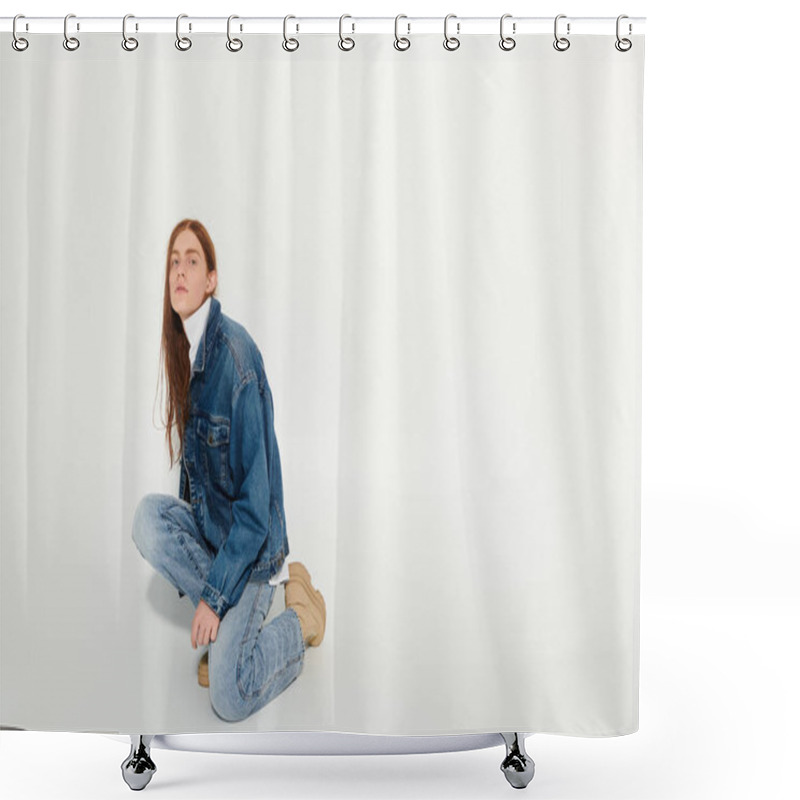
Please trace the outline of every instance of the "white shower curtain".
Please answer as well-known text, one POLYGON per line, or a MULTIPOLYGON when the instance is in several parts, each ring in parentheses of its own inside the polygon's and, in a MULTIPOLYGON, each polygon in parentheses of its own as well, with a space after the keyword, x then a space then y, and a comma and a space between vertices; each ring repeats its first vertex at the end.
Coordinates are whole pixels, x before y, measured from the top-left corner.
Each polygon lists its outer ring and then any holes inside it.
MULTIPOLYGON (((76 52, 65 51, 61 34, 38 34, 24 53, 2 46, 1 461, 0 723, 36 730, 159 733, 302 730, 409 735, 517 731, 612 737, 638 729, 641 356, 642 105, 644 36, 622 53, 611 35, 572 35, 570 49, 558 53, 550 35, 519 36, 514 50, 503 52, 495 35, 464 35, 457 51, 444 50, 441 34, 415 34, 407 52, 397 51, 390 34, 363 34, 343 53, 336 33, 302 36, 296 53, 283 50, 280 35, 245 36, 241 52, 228 52, 225 33, 197 35, 184 53, 170 33, 139 34, 139 48, 126 53, 117 34, 85 33, 76 52), (142 558, 131 537, 133 514, 146 493, 178 494, 180 467, 168 468, 159 377, 165 262, 170 231, 184 217, 201 220, 215 241, 221 312, 243 325, 260 348, 273 397, 290 556, 307 565, 328 606, 325 640, 306 652, 300 677, 258 712, 236 724, 218 718, 196 678, 200 651, 189 644, 194 607, 142 558)), ((283 587, 278 587, 269 618, 284 610, 283 587)))

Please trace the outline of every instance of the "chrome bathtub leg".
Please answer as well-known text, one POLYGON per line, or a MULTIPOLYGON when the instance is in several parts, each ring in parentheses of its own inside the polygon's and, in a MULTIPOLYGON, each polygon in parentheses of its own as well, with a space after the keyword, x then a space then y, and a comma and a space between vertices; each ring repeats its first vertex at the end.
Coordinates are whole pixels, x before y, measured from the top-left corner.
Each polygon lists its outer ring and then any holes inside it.
POLYGON ((521 789, 526 787, 534 777, 535 764, 525 751, 524 742, 524 735, 519 733, 500 733, 505 742, 507 754, 500 767, 509 783, 512 787, 521 789))
POLYGON ((150 744, 154 735, 130 734, 131 748, 129 755, 121 764, 122 774, 124 780, 132 790, 140 790, 146 787, 150 781, 157 768, 150 756, 150 744))

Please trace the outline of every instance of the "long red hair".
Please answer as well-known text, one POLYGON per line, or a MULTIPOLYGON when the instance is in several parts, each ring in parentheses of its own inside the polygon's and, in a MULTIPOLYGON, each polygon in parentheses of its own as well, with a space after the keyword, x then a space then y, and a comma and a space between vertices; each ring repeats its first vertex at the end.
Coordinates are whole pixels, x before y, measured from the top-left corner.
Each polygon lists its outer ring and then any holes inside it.
MULTIPOLYGON (((170 296, 169 277, 171 256, 177 236, 184 230, 192 230, 198 238, 204 253, 208 272, 216 271, 216 259, 214 245, 208 232, 202 223, 193 219, 184 219, 176 225, 171 234, 167 248, 164 291, 161 362, 168 389, 166 411, 166 438, 170 456, 170 467, 182 457, 185 426, 188 420, 190 411, 189 391, 191 376, 191 365, 189 361, 189 353, 190 345, 185 333, 181 317, 172 307, 170 296), (179 453, 175 455, 173 444, 173 428, 177 428, 180 444, 179 453)), ((216 288, 211 294, 216 295, 216 288)))

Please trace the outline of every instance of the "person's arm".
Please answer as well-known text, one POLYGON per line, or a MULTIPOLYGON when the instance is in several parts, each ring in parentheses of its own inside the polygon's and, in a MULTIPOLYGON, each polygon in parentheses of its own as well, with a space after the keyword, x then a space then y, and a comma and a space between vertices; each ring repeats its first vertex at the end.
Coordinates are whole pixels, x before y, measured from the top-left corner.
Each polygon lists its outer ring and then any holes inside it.
POLYGON ((233 400, 230 436, 230 453, 235 499, 232 506, 232 526, 227 539, 212 562, 201 597, 221 619, 230 607, 237 603, 244 589, 257 556, 267 538, 270 506, 270 489, 266 443, 264 408, 269 408, 269 402, 261 397, 256 374, 249 372, 233 400))

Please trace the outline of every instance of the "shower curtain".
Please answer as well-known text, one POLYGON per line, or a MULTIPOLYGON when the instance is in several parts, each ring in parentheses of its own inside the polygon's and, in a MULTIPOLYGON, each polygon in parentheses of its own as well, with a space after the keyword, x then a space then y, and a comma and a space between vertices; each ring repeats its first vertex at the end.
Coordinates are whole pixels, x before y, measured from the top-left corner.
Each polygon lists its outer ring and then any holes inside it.
MULTIPOLYGON (((2 35, 2 231, 0 289, 1 508, 0 711, 3 726, 55 731, 177 733, 308 730, 407 735, 518 731, 601 737, 638 730, 640 499, 643 35, 622 52, 609 34, 573 35, 562 52, 547 34, 519 36, 513 49, 501 49, 497 34, 463 36, 457 49, 445 49, 441 33, 412 34, 410 48, 397 49, 390 34, 359 34, 352 49, 341 49, 337 32, 299 36, 297 50, 283 49, 281 35, 241 35, 243 47, 228 50, 226 33, 199 34, 181 51, 173 33, 140 33, 138 48, 125 50, 117 33, 85 33, 71 52, 60 34, 33 35, 21 53, 2 35), (197 677, 204 648, 191 646, 195 603, 142 555, 133 536, 135 514, 146 495, 169 496, 202 516, 211 502, 182 491, 182 461, 169 465, 162 341, 170 233, 182 219, 200 220, 214 242, 217 279, 214 299, 231 330, 244 330, 262 358, 282 474, 286 563, 303 562, 326 604, 326 625, 321 645, 305 647, 298 675, 258 711, 235 723, 219 717, 197 677)), ((211 453, 234 429, 211 425, 202 457, 234 485, 231 450, 211 453)), ((253 639, 286 611, 288 584, 274 571, 272 605, 246 634, 253 639)))

